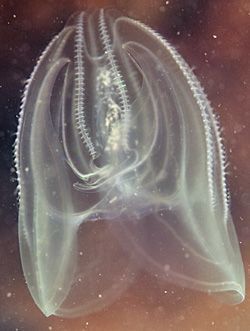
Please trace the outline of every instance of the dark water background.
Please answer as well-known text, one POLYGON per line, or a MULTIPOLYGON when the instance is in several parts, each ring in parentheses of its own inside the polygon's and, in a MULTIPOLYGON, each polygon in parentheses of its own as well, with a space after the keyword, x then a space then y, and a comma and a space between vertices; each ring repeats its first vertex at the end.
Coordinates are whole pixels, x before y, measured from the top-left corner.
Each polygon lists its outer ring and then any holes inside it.
POLYGON ((155 285, 154 280, 142 274, 120 300, 104 311, 87 317, 70 320, 53 317, 45 318, 36 307, 27 289, 23 276, 20 263, 17 233, 17 207, 15 191, 16 185, 13 163, 12 153, 20 101, 25 81, 29 76, 39 55, 54 35, 60 31, 69 15, 77 10, 83 10, 90 5, 101 6, 111 5, 144 22, 157 30, 175 45, 197 74, 215 110, 220 116, 229 163, 229 182, 232 198, 232 212, 240 242, 245 267, 247 282, 247 292, 249 292, 250 254, 250 58, 250 0, 173 0, 167 1, 151 0, 109 1, 45 0, 41 1, 7 0, 0 0, 0 331, 42 331, 46 330, 61 331, 107 331, 205 331, 209 330, 228 331, 250 331, 250 292, 243 304, 233 307, 220 304, 205 294, 179 288, 167 284, 155 285))

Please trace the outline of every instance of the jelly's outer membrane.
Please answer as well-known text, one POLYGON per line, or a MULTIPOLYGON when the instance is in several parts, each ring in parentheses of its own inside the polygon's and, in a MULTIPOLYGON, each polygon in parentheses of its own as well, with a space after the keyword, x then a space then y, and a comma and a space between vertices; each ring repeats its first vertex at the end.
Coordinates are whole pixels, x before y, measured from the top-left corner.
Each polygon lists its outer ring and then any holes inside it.
POLYGON ((100 310, 115 301, 132 282, 138 270, 143 269, 182 286, 220 295, 220 299, 228 303, 239 303, 245 298, 244 273, 237 239, 225 195, 219 143, 213 116, 210 111, 202 108, 194 94, 199 94, 202 101, 206 100, 202 90, 194 91, 192 87, 192 75, 184 61, 171 46, 142 24, 110 11, 80 14, 84 22, 83 26, 78 15, 73 16, 63 30, 51 43, 42 56, 28 84, 24 100, 22 121, 18 133, 18 167, 20 186, 19 236, 22 264, 29 289, 36 303, 45 315, 73 316, 84 315, 100 310))

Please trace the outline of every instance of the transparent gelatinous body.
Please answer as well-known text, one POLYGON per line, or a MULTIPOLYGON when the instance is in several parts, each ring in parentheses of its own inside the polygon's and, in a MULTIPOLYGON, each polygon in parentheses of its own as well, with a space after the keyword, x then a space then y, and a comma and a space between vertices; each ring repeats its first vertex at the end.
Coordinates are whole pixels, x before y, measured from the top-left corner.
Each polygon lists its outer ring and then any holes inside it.
POLYGON ((229 210, 225 177, 225 160, 218 123, 196 78, 184 60, 170 44, 145 25, 110 10, 76 14, 71 17, 64 29, 52 41, 41 56, 27 85, 20 117, 15 152, 15 157, 19 183, 19 235, 22 264, 29 289, 36 303, 46 315, 74 316, 87 314, 101 309, 116 300, 132 281, 140 267, 176 284, 207 292, 220 294, 221 299, 229 303, 237 303, 243 300, 245 293, 243 268, 237 239, 229 210))

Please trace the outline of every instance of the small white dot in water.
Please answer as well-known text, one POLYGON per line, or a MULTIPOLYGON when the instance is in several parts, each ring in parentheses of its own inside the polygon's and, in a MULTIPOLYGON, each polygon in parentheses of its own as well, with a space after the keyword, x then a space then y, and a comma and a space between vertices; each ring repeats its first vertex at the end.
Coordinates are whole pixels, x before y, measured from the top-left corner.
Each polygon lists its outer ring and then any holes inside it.
POLYGON ((52 326, 50 326, 49 325, 48 330, 52 330, 52 326))
POLYGON ((83 254, 82 250, 81 252, 80 250, 79 255, 82 256, 83 254))
POLYGON ((29 172, 29 167, 25 167, 25 172, 29 172))
POLYGON ((102 298, 102 294, 98 294, 98 298, 102 298))
POLYGON ((168 293, 167 290, 164 290, 164 294, 167 294, 168 293))
POLYGON ((217 35, 214 34, 212 35, 214 39, 217 39, 217 35))
POLYGON ((10 293, 9 291, 6 295, 7 298, 10 298, 12 295, 11 291, 10 293))

